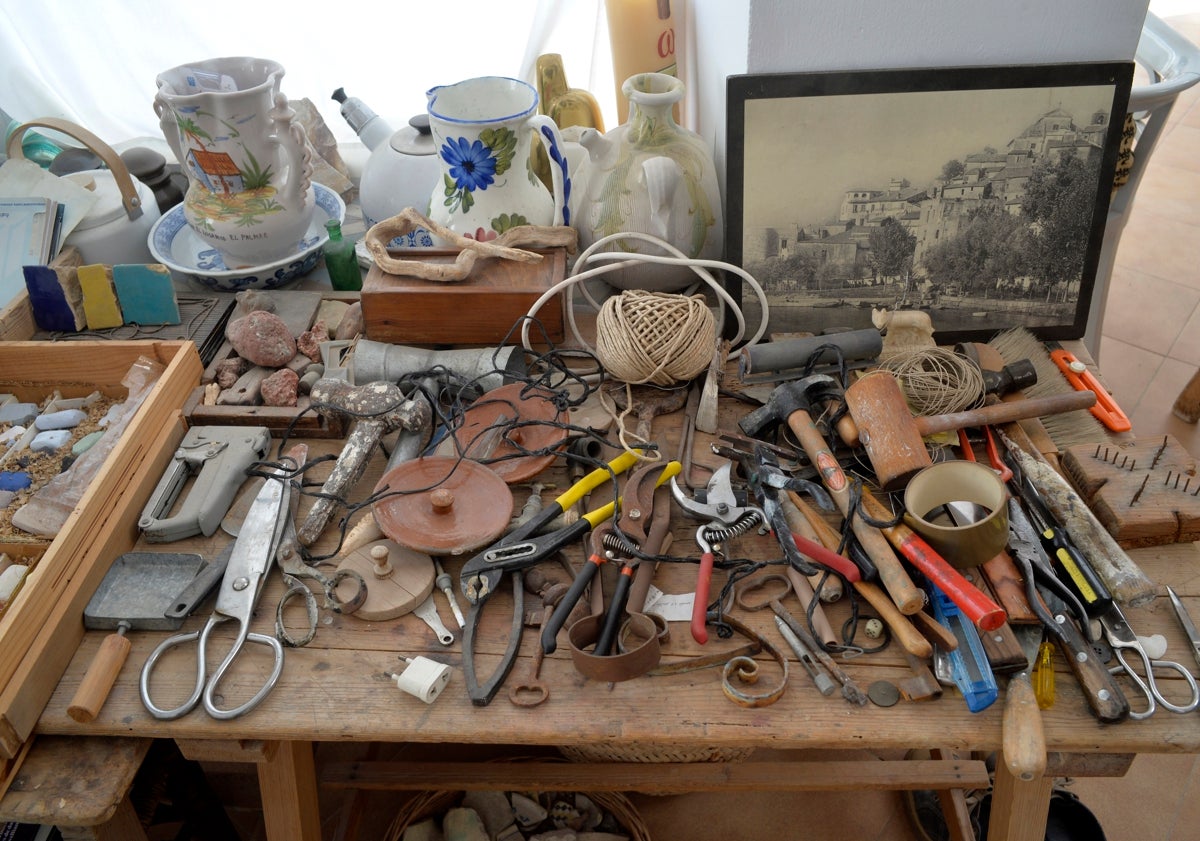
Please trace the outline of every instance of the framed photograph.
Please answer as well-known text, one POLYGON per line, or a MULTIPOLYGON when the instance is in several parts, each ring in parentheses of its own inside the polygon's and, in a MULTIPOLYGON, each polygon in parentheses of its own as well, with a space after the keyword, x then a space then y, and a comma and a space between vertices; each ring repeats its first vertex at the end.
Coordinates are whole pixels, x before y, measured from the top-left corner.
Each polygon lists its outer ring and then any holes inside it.
MULTIPOLYGON (((1133 62, 858 72, 730 76, 728 80, 727 258, 750 272, 768 293, 770 334, 871 327, 874 309, 929 311, 938 342, 985 341, 1004 328, 1024 325, 1043 339, 1074 339, 1085 333, 1133 73, 1133 62)), ((760 314, 753 295, 742 301, 749 323, 760 314)))

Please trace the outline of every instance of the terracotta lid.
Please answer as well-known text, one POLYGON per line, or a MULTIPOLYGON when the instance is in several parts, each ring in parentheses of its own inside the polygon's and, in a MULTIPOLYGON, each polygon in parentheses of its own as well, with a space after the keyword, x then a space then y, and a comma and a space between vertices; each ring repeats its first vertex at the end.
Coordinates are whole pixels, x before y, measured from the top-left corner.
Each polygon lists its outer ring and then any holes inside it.
POLYGON ((403 462, 387 472, 376 486, 376 494, 387 494, 373 505, 374 515, 380 528, 386 536, 402 546, 432 555, 457 555, 475 551, 495 541, 509 524, 513 513, 512 495, 505 481, 489 468, 469 460, 434 456, 403 462))

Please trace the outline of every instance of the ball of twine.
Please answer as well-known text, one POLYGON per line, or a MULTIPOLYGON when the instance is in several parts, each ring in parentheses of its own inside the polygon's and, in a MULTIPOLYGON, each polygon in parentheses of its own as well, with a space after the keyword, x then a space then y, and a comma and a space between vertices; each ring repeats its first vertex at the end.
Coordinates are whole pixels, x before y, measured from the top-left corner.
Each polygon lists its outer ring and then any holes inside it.
POLYGON ((606 300, 598 312, 596 351, 600 361, 614 377, 635 384, 651 383, 664 386, 692 379, 708 368, 712 359, 717 339, 714 317, 703 295, 688 296, 639 290, 628 290, 606 300))
POLYGON ((983 403, 985 388, 982 375, 978 367, 963 357, 946 348, 932 347, 899 354, 881 362, 880 367, 892 372, 899 381, 907 401, 914 414, 922 416, 945 414, 975 408, 983 403))

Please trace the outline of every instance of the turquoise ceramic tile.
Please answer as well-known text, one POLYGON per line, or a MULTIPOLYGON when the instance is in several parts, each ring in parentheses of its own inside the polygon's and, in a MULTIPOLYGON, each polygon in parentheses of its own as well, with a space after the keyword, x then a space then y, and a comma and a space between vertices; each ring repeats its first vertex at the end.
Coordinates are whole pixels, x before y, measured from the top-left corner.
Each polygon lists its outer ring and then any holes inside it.
POLYGON ((179 309, 169 270, 164 266, 157 264, 119 264, 113 266, 113 280, 122 313, 126 323, 135 323, 143 325, 181 324, 179 309))

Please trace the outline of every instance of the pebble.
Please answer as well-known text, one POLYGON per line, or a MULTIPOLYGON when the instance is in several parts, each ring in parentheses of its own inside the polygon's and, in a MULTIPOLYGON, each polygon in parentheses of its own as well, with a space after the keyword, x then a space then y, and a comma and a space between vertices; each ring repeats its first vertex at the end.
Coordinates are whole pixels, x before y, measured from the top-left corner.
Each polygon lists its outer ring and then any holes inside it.
POLYGON ((489 841, 489 837, 479 816, 474 810, 466 808, 452 808, 446 812, 441 825, 447 841, 489 841))
POLYGON ((0 491, 0 509, 7 508, 15 497, 15 492, 10 490, 0 491))
POLYGON ((246 360, 238 356, 232 356, 218 362, 215 368, 215 380, 222 389, 232 388, 239 378, 251 366, 246 360))
POLYGON ((83 437, 72 446, 72 454, 77 456, 81 455, 93 446, 104 434, 103 430, 97 430, 83 437))
POLYGON ((0 423, 15 424, 27 426, 32 423, 37 416, 39 411, 36 403, 10 403, 0 406, 0 423))
POLYGON ((64 457, 60 465, 59 473, 61 473, 66 471, 74 464, 78 457, 73 455, 69 455, 64 457))
POLYGON ((22 490, 32 485, 32 480, 28 473, 21 471, 0 471, 0 491, 10 491, 14 492, 22 490))
POLYGON ((355 302, 348 307, 338 324, 333 337, 338 340, 351 340, 364 331, 364 320, 360 302, 355 302))
POLYGON ((268 312, 275 312, 276 306, 274 299, 268 292, 260 290, 244 290, 235 294, 235 299, 241 312, 263 311, 268 312))
POLYGON ((285 322, 277 315, 263 311, 255 311, 244 317, 230 321, 225 333, 238 355, 257 365, 274 368, 286 365, 296 354, 296 342, 285 322))
POLYGON ((54 429, 38 433, 30 443, 30 449, 34 452, 55 452, 67 443, 71 436, 70 431, 63 429, 54 429))
POLYGON ((311 329, 301 334, 296 341, 298 351, 306 356, 314 362, 320 362, 322 358, 320 344, 329 341, 330 337, 325 322, 318 320, 311 329))
POLYGON ((263 405, 278 407, 291 407, 297 405, 299 378, 295 372, 286 367, 263 379, 260 389, 263 405))
POLYGON ((311 393, 311 389, 319 379, 323 376, 323 372, 314 372, 310 371, 305 373, 303 377, 299 378, 298 393, 307 395, 311 393))
POLYGON ((26 427, 19 425, 11 427, 0 434, 0 444, 8 444, 17 441, 26 431, 26 427))
POLYGON ((35 428, 42 431, 71 429, 77 426, 87 418, 87 413, 79 409, 67 409, 40 415, 34 422, 35 428))
POLYGON ((406 828, 402 837, 401 841, 443 841, 443 836, 435 821, 431 818, 406 828))
POLYGON ((14 564, 3 571, 0 575, 0 605, 7 605, 8 601, 12 598, 14 592, 25 576, 29 569, 27 565, 14 564))

